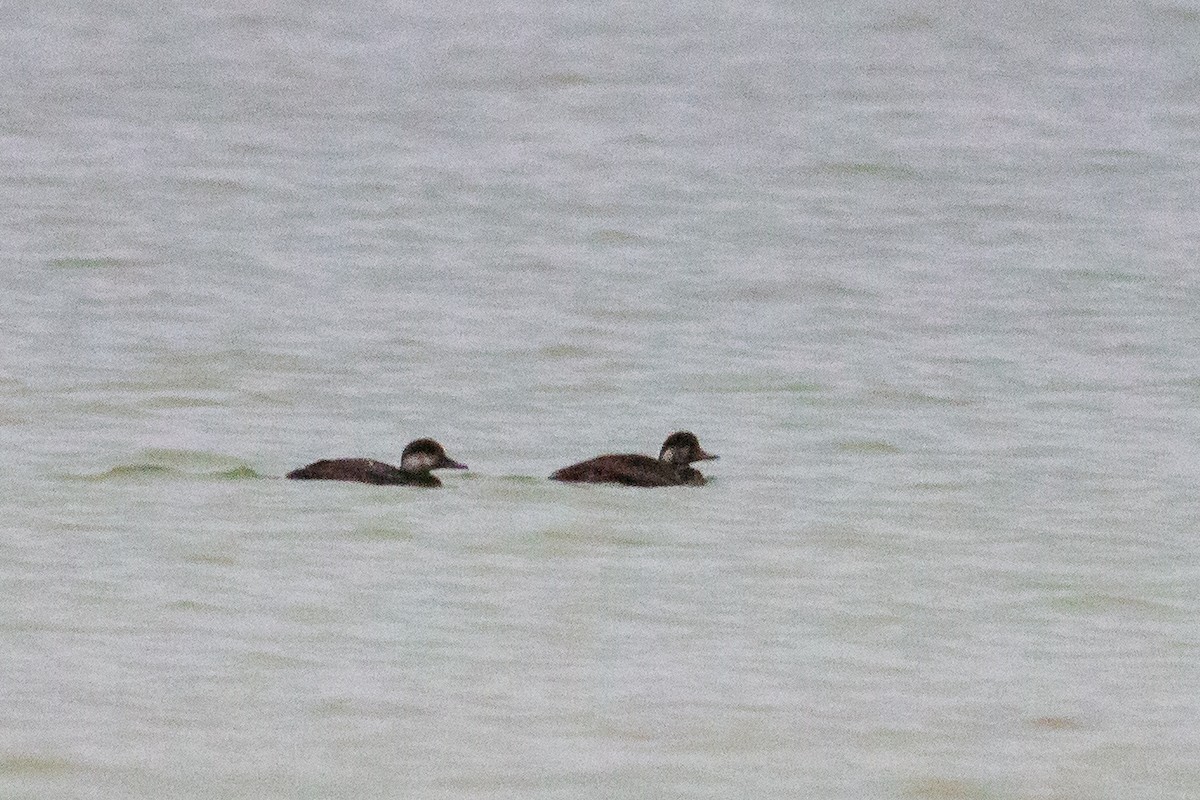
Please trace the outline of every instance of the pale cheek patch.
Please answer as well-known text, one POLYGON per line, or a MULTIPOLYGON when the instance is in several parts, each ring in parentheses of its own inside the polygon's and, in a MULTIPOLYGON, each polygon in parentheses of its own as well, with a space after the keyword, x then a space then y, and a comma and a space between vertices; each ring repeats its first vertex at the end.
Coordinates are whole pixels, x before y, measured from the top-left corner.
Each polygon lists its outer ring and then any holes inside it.
POLYGON ((431 470, 437 462, 436 458, 429 454, 423 453, 417 453, 409 456, 402 460, 402 467, 405 471, 412 472, 422 472, 431 470))
POLYGON ((670 463, 677 463, 676 460, 678 456, 678 449, 674 447, 663 449, 660 460, 670 463))

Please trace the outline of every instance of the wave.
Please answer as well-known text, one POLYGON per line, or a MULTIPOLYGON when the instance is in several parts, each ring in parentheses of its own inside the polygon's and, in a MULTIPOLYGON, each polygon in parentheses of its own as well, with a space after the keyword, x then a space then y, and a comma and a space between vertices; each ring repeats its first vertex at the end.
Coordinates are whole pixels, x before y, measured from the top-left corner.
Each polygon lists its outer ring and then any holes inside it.
POLYGON ((117 464, 104 471, 76 476, 82 479, 95 481, 116 480, 166 479, 183 477, 190 478, 198 477, 227 480, 257 479, 266 477, 240 459, 226 455, 184 450, 148 450, 140 453, 129 462, 117 464))

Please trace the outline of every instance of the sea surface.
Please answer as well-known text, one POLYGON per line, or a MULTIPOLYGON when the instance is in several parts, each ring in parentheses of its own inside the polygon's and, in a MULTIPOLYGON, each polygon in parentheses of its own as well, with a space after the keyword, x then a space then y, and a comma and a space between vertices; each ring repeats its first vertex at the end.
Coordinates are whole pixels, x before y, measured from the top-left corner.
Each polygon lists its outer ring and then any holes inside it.
POLYGON ((0 13, 0 797, 59 798, 813 798, 817 800, 1181 800, 1200 797, 1200 13, 1197 3, 627 2, 17 2, 0 13), (649 490, 550 483, 553 469, 602 452, 649 452, 683 428, 721 459, 704 464, 707 487, 649 490), (446 474, 441 491, 279 480, 288 470, 325 456, 367 456, 395 462, 408 440, 432 435, 471 470, 446 474))

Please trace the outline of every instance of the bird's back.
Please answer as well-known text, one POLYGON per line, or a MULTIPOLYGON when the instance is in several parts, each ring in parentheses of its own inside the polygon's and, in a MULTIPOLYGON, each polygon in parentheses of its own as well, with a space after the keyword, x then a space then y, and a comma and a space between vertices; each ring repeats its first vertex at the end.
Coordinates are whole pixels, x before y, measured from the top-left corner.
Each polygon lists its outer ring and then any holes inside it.
POLYGON ((414 485, 435 487, 441 485, 440 481, 432 475, 410 473, 390 464, 372 459, 354 458, 320 460, 286 474, 288 479, 329 480, 359 482, 378 485, 414 485))
POLYGON ((599 456, 561 469, 550 475, 551 479, 567 482, 616 483, 629 486, 652 487, 688 484, 700 485, 705 481, 698 471, 688 468, 678 469, 674 466, 648 456, 636 454, 599 456))

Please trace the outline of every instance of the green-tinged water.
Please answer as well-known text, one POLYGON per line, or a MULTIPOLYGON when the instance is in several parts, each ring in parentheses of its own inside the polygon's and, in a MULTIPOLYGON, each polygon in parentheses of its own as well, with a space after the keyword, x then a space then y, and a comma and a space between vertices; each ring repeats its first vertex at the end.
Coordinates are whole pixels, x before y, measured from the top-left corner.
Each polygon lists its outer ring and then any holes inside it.
POLYGON ((1188 4, 941 8, 908 3, 841 6, 569 3, 169 8, 110 0, 85 5, 56 2, 0 13, 0 470, 0 796, 19 798, 738 798, 1074 800, 1200 797, 1200 271, 1200 11, 1188 4), (601 452, 656 452, 668 432, 690 428, 720 460, 701 464, 709 485, 650 491, 550 483, 552 470, 601 452), (408 440, 434 436, 471 471, 444 473, 442 491, 281 480, 286 471, 322 457, 361 456, 396 462, 408 440))

